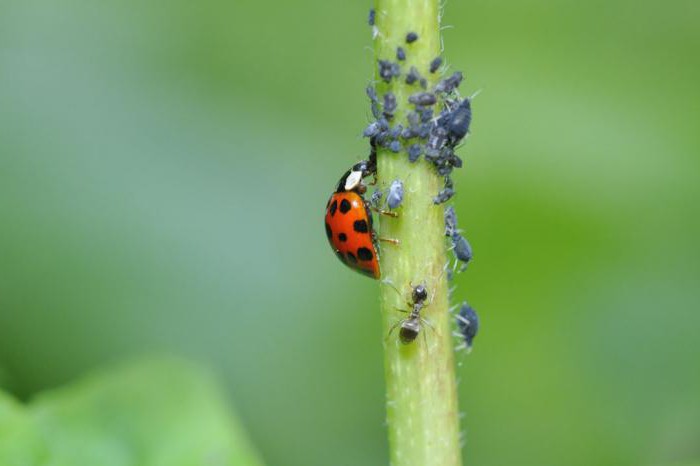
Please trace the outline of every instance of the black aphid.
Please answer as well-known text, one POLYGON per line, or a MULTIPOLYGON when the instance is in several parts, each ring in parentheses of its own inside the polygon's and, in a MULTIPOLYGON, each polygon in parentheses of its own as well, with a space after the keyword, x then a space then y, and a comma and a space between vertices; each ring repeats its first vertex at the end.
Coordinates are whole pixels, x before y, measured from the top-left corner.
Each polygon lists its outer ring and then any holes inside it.
POLYGON ((419 81, 419 83, 422 89, 427 89, 427 80, 425 78, 421 78, 419 81))
POLYGON ((422 152, 422 148, 420 144, 412 144, 408 149, 408 157, 410 162, 416 162, 419 158, 422 152))
POLYGON ((396 98, 394 94, 389 91, 383 96, 384 102, 384 108, 383 113, 386 118, 389 119, 393 118, 394 112, 396 110, 397 104, 396 98))
POLYGON ((433 203, 437 205, 446 202, 453 197, 455 193, 453 188, 445 188, 439 192, 433 199, 433 203))
POLYGON ((438 56, 439 57, 437 57, 431 61, 429 71, 430 69, 430 73, 435 73, 438 69, 442 63, 442 58, 438 56))
POLYGON ((400 75, 400 68, 398 64, 387 60, 379 60, 378 63, 379 75, 385 82, 389 83, 393 77, 400 75))
POLYGON ((363 136, 366 137, 373 137, 379 134, 381 130, 381 128, 379 122, 375 121, 373 122, 372 122, 367 126, 363 132, 363 136))
POLYGON ((371 104, 371 110, 373 115, 375 119, 379 119, 382 118, 382 114, 380 106, 378 102, 376 101, 372 101, 371 104))
POLYGON ((423 123, 419 128, 418 133, 418 137, 422 139, 427 139, 429 136, 431 131, 432 125, 428 123, 423 123))
POLYGON ((366 93, 369 98, 372 102, 378 102, 378 98, 377 96, 376 89, 372 86, 370 85, 366 87, 366 93))
POLYGON ((403 129, 400 136, 404 139, 409 139, 416 136, 417 133, 416 133, 412 127, 405 127, 407 128, 403 128, 403 129))
POLYGON ((411 95, 408 99, 410 103, 416 105, 427 106, 434 105, 437 101, 435 94, 428 92, 422 92, 411 95))
POLYGON ((448 133, 447 129, 443 126, 439 124, 433 127, 429 137, 427 146, 431 153, 431 156, 433 151, 438 151, 436 155, 440 155, 439 154, 440 149, 445 145, 447 141, 448 133))
POLYGON ((406 55, 404 49, 401 47, 397 47, 396 56, 398 61, 403 61, 406 59, 406 55))
POLYGON ((403 130, 403 126, 399 124, 398 124, 389 130, 389 134, 392 139, 398 139, 401 135, 403 130))
POLYGON ((373 26, 375 25, 376 13, 374 8, 372 8, 369 10, 368 21, 369 26, 373 26))
POLYGON ((414 32, 408 32, 406 36, 406 42, 410 44, 411 43, 415 42, 418 38, 418 34, 414 32))
MULTIPOLYGON (((450 175, 454 168, 443 160, 440 160, 436 165, 436 170, 439 175, 446 177, 450 175)), ((444 188, 441 192, 437 194, 446 197, 443 203, 450 199, 454 195, 454 191, 451 187, 449 188, 444 188)))
POLYGON ((434 113, 432 109, 428 108, 421 111, 421 120, 424 124, 425 123, 429 122, 433 117, 434 113))
POLYGON ((401 145, 400 141, 396 140, 392 140, 394 141, 391 141, 388 147, 392 152, 397 153, 401 151, 401 145))
POLYGON ((456 71, 455 73, 439 82, 435 87, 435 91, 438 92, 449 93, 456 89, 460 84, 463 78, 462 72, 456 71))
POLYGON ((407 119, 411 127, 417 127, 419 124, 420 120, 420 116, 417 112, 413 111, 412 111, 407 114, 407 119))
POLYGON ((422 79, 417 69, 413 66, 412 66, 409 71, 407 75, 406 74, 405 82, 410 85, 421 79, 422 79))
POLYGON ((462 262, 466 265, 472 259, 473 255, 472 248, 467 239, 457 232, 452 234, 453 252, 458 260, 462 262))
POLYGON ((465 342, 467 348, 471 348, 475 337, 477 335, 479 328, 479 320, 476 312, 467 302, 463 302, 460 308, 459 312, 455 318, 458 330, 465 342))
POLYGON ((472 115, 470 103, 470 99, 464 99, 453 111, 449 113, 448 117, 445 123, 451 139, 456 142, 460 140, 468 133, 472 115))
POLYGON ((448 206, 444 212, 445 236, 451 237, 453 234, 457 233, 457 217, 453 206, 448 206))
POLYGON ((388 132, 389 128, 389 124, 387 120, 383 117, 377 120, 378 124, 379 122, 380 130, 383 132, 388 132))
POLYGON ((370 198, 370 204, 376 208, 379 208, 379 203, 383 195, 382 191, 378 189, 376 189, 372 194, 370 198))

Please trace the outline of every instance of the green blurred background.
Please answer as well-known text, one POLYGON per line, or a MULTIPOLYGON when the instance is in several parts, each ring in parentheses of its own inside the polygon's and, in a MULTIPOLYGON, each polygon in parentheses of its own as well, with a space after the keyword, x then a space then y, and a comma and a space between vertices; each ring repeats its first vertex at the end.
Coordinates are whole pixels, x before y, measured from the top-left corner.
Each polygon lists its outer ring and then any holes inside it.
MULTIPOLYGON (((176 354, 202 362, 218 373, 252 440, 269 465, 380 465, 388 461, 384 419, 382 339, 375 283, 342 267, 327 246, 321 219, 328 194, 344 169, 368 152, 360 133, 370 116, 363 90, 373 72, 366 2, 138 1, 2 0, 0 11, 0 386, 22 399, 117 360, 152 353, 176 354)), ((467 465, 700 465, 700 258, 699 247, 700 1, 448 1, 443 19, 446 61, 467 74, 463 95, 478 90, 471 136, 460 152, 467 166, 456 174, 456 210, 476 253, 470 269, 457 277, 456 300, 468 299, 481 314, 482 328, 472 355, 460 358, 459 377, 467 465)))

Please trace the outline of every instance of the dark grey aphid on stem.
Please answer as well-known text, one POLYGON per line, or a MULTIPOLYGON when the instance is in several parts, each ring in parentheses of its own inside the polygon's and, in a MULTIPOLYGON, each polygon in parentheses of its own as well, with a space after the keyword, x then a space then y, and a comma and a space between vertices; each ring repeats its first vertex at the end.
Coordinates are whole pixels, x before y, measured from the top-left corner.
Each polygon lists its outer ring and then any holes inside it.
POLYGON ((380 77, 386 82, 389 83, 393 77, 400 75, 400 68, 398 64, 387 60, 378 60, 379 73, 380 77))
POLYGON ((378 189, 376 189, 372 194, 369 201, 372 206, 376 208, 379 208, 379 203, 383 195, 382 191, 378 189))
POLYGON ((447 206, 444 212, 445 236, 451 237, 453 234, 457 233, 457 218, 456 213, 453 206, 447 206))
POLYGON ((442 59, 441 57, 437 57, 431 61, 429 71, 430 69, 430 73, 435 73, 438 69, 442 63, 442 59))
POLYGON ((370 85, 366 87, 366 93, 369 99, 373 102, 378 102, 378 98, 375 87, 370 85))
POLYGON ((397 47, 396 56, 397 60, 402 61, 403 61, 406 59, 406 55, 404 49, 401 47, 397 47))
POLYGON ((406 127, 405 129, 404 127, 401 133, 401 138, 405 139, 409 139, 415 137, 417 134, 417 127, 414 131, 414 128, 410 127, 406 127))
POLYGON ((469 349, 473 346, 473 341, 479 330, 479 320, 476 312, 467 302, 463 302, 455 319, 460 334, 464 340, 466 345, 469 349))
POLYGON ((417 144, 412 144, 408 149, 408 156, 409 162, 416 162, 419 158, 422 152, 422 148, 421 145, 416 143, 417 144))
POLYGON ((451 140, 455 143, 459 141, 468 133, 471 121, 472 113, 469 99, 464 99, 457 107, 457 108, 450 112, 445 123, 451 140))
POLYGON ((401 135, 403 130, 403 126, 399 124, 398 124, 389 130, 389 134, 392 139, 398 139, 401 135))
POLYGON ((413 32, 409 32, 406 36, 406 42, 410 44, 411 43, 412 43, 419 39, 417 38, 419 37, 417 33, 413 32))
POLYGON ((366 137, 373 137, 379 134, 381 130, 381 129, 380 125, 378 121, 373 121, 375 122, 372 122, 367 126, 363 132, 363 136, 366 137))
POLYGON ((433 151, 437 152, 436 155, 439 155, 439 152, 446 143, 447 142, 448 132, 446 128, 438 122, 438 125, 434 126, 431 131, 428 141, 427 146, 431 153, 431 156, 433 151))
POLYGON ((389 150, 390 150, 395 153, 397 153, 401 151, 402 147, 400 141, 396 140, 393 140, 389 145, 389 150))
POLYGON ((423 106, 429 106, 434 105, 437 101, 435 94, 428 92, 422 92, 420 93, 412 94, 408 99, 411 104, 423 106))
POLYGON ((397 103, 395 95, 389 91, 384 96, 384 108, 383 112, 384 116, 388 119, 392 119, 395 111, 397 107, 397 103))
POLYGON ((457 232, 452 234, 453 252, 455 257, 465 265, 469 263, 473 256, 472 248, 467 239, 457 232))
POLYGON ((436 86, 435 89, 436 92, 449 93, 455 90, 460 84, 463 78, 462 72, 456 71, 455 73, 439 82, 436 86))
POLYGON ((375 25, 376 13, 374 9, 372 8, 369 10, 368 21, 369 26, 373 26, 375 25))
POLYGON ((433 203, 437 205, 446 202, 454 196, 455 192, 453 188, 445 188, 439 192, 433 199, 433 203))
POLYGON ((406 84, 412 85, 413 84, 417 81, 421 79, 422 79, 420 74, 417 69, 413 66, 411 66, 407 75, 406 76, 405 80, 406 84))

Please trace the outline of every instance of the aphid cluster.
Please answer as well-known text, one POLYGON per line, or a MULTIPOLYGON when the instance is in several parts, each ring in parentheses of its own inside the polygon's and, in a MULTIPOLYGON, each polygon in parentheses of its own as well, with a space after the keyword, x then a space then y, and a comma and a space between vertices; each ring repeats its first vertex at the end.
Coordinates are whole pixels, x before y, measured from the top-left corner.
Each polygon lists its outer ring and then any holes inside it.
MULTIPOLYGON (((455 190, 450 176, 454 168, 461 168, 463 163, 460 157, 455 153, 455 149, 469 132, 472 114, 470 98, 459 98, 457 90, 463 79, 463 75, 458 71, 438 82, 432 90, 427 90, 427 80, 422 77, 415 66, 411 66, 405 76, 405 82, 410 85, 418 83, 421 89, 408 97, 408 103, 414 108, 407 114, 405 125, 393 121, 397 104, 395 95, 389 91, 383 96, 383 106, 373 86, 368 86, 367 93, 370 99, 374 121, 370 122, 363 132, 364 137, 374 138, 377 144, 397 153, 405 150, 411 162, 416 162, 422 156, 434 165, 438 174, 444 178, 444 188, 433 197, 434 204, 445 203, 454 196, 455 190), (439 104, 441 109, 435 110, 439 104)), ((402 76, 399 63, 388 60, 378 60, 379 77, 387 83, 402 76)), ((438 57, 430 62, 428 69, 432 73, 436 72, 442 64, 442 58, 438 57)), ((405 51, 400 46, 397 50, 397 58, 401 61, 405 60, 405 51)), ((409 44, 409 33, 406 39, 409 44)))

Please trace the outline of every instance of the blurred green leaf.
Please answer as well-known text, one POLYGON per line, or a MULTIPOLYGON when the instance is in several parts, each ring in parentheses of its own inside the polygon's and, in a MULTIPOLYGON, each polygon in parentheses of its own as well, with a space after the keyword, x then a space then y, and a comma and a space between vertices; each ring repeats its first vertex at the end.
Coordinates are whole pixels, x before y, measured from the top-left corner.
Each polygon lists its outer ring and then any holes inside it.
POLYGON ((5 395, 0 394, 0 464, 7 466, 35 465, 68 466, 82 465, 99 466, 141 465, 146 466, 244 466, 261 464, 232 413, 216 383, 209 373, 191 364, 182 361, 161 359, 144 361, 91 375, 67 386, 41 394, 25 407, 5 395))

